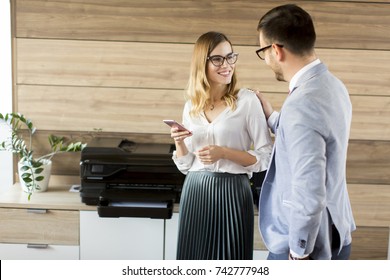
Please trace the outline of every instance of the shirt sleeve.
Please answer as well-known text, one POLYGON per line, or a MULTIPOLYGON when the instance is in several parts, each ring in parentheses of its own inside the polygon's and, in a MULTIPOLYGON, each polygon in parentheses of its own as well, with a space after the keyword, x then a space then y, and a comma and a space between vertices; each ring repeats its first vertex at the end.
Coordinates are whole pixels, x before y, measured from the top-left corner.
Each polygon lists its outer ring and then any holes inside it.
POLYGON ((183 174, 187 174, 189 169, 191 168, 194 158, 194 154, 190 152, 189 152, 184 156, 178 158, 176 154, 176 151, 173 151, 173 155, 172 158, 174 162, 181 173, 182 172, 183 174))
POLYGON ((253 95, 249 103, 248 110, 247 119, 249 134, 253 141, 252 145, 253 149, 248 150, 247 152, 256 157, 256 163, 252 165, 246 167, 249 171, 254 172, 258 172, 266 170, 268 167, 272 150, 272 141, 270 133, 268 128, 267 123, 261 104, 257 97, 253 95))
MULTIPOLYGON (((186 145, 188 150, 187 154, 181 157, 177 157, 176 149, 174 152, 173 150, 173 154, 172 158, 178 169, 178 170, 184 174, 187 174, 189 170, 192 166, 195 156, 191 151, 192 151, 192 144, 191 137, 184 139, 185 146, 186 145)), ((185 127, 190 128, 190 122, 189 115, 190 105, 188 101, 185 105, 183 110, 182 123, 185 127)))
POLYGON ((268 119, 268 125, 270 128, 272 132, 272 133, 276 134, 276 127, 278 120, 279 116, 279 112, 275 111, 273 112, 272 112, 268 119))
POLYGON ((286 115, 291 117, 284 119, 283 134, 285 138, 286 150, 291 171, 293 175, 291 181, 292 190, 288 202, 290 209, 290 218, 295 221, 289 225, 289 247, 297 256, 302 256, 313 251, 315 245, 316 237, 320 227, 323 211, 326 206, 326 142, 325 137, 327 124, 318 122, 318 116, 317 107, 309 98, 299 102, 301 102, 299 106, 292 106, 286 107, 286 115))

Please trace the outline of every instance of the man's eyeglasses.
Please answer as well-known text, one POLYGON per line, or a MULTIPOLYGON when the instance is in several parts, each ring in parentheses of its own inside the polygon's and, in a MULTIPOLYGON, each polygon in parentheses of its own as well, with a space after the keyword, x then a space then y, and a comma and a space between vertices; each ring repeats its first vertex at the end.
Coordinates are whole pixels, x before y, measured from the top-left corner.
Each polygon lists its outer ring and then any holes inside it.
POLYGON ((225 60, 226 60, 229 65, 235 64, 238 58, 239 53, 231 53, 226 56, 215 55, 207 57, 207 58, 214 66, 219 67, 223 65, 225 60))
MULTIPOLYGON (((262 60, 265 60, 265 50, 266 50, 271 47, 272 47, 273 44, 271 44, 267 46, 259 49, 257 50, 256 51, 257 56, 262 60)), ((278 44, 274 44, 280 47, 283 47, 283 45, 278 44)))

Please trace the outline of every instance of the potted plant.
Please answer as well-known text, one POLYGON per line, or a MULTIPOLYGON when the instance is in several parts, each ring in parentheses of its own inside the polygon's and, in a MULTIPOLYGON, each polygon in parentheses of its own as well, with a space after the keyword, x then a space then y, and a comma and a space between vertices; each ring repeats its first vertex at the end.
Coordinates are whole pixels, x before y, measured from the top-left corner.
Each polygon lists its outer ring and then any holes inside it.
POLYGON ((54 155, 66 152, 77 152, 82 150, 87 144, 80 142, 70 142, 68 143, 64 137, 58 137, 54 135, 49 135, 48 140, 51 148, 49 153, 36 158, 32 149, 32 144, 33 136, 36 130, 31 120, 27 118, 22 114, 18 113, 8 113, 4 115, 0 113, 0 122, 6 123, 10 128, 11 132, 11 136, 2 142, 0 144, 0 150, 9 151, 17 155, 19 159, 18 164, 18 171, 20 184, 25 192, 28 193, 28 201, 34 192, 46 191, 51 171, 51 160, 54 155), (26 129, 28 134, 26 143, 22 131, 26 129))

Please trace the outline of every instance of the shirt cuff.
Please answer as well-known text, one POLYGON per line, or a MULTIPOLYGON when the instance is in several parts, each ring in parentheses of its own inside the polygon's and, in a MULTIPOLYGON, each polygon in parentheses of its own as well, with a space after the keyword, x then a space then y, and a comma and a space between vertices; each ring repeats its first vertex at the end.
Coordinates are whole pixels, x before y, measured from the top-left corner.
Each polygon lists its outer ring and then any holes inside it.
POLYGON ((292 256, 296 258, 303 258, 301 259, 308 257, 309 255, 310 254, 299 255, 294 252, 295 251, 290 250, 291 257, 292 256))
POLYGON ((278 113, 277 111, 273 111, 269 117, 267 121, 269 127, 274 127, 275 122, 277 121, 278 113))

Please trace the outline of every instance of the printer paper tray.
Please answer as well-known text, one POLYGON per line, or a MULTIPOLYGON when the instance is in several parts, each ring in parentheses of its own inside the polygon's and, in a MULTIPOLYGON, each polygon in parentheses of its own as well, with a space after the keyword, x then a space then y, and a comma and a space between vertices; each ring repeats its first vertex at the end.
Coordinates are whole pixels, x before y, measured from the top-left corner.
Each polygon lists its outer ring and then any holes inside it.
POLYGON ((170 194, 159 194, 159 196, 153 196, 152 193, 142 198, 139 193, 135 193, 123 191, 115 191, 111 192, 103 192, 100 197, 98 202, 97 211, 100 217, 142 217, 162 219, 169 219, 172 217, 173 207, 173 200, 170 194))
POLYGON ((172 206, 164 208, 159 208, 151 207, 153 208, 141 207, 132 207, 124 206, 126 207, 110 206, 102 206, 98 205, 97 210, 100 217, 145 217, 149 218, 170 219, 172 216, 172 206))

